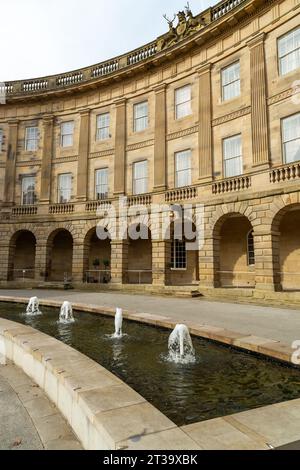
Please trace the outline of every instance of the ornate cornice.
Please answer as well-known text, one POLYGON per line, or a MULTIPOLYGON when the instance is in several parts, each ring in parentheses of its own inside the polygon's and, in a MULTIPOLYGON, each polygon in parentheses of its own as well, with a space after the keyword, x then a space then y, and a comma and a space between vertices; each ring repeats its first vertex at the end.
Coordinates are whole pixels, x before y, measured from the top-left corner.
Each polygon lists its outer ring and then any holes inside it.
POLYGON ((109 156, 114 154, 115 150, 114 147, 113 149, 110 149, 96 152, 92 153, 90 153, 89 158, 91 159, 101 157, 109 156))
POLYGON ((197 125, 192 127, 173 133, 167 135, 167 141, 173 140, 178 138, 193 134, 198 132, 199 130, 199 126, 197 125))
POLYGON ((74 156, 74 155, 72 156, 62 157, 54 158, 53 160, 53 164, 63 163, 66 162, 76 162, 78 160, 78 156, 74 156))
POLYGON ((268 104, 271 105, 284 100, 285 99, 290 98, 290 97, 299 93, 299 90, 295 87, 296 88, 291 88, 280 93, 272 96, 268 98, 268 104))
POLYGON ((230 114, 225 115, 219 118, 214 119, 212 122, 212 126, 214 127, 220 125, 224 123, 241 117, 247 115, 251 113, 251 106, 249 106, 237 111, 230 114))
POLYGON ((135 150, 146 147, 153 146, 155 141, 153 140, 155 139, 150 139, 152 140, 145 141, 130 145, 126 147, 126 151, 130 151, 135 150))

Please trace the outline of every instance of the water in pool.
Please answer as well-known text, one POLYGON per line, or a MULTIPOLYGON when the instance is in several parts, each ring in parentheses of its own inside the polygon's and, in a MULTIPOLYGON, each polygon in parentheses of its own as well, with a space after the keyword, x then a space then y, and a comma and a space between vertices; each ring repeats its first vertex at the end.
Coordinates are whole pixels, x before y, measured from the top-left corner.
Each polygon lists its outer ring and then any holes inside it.
POLYGON ((25 305, 0 303, 0 316, 18 322, 28 325, 54 337, 75 348, 107 368, 137 391, 178 425, 182 425, 210 419, 267 405, 300 397, 300 370, 294 369, 221 346, 193 337, 196 361, 190 364, 176 364, 167 360, 169 331, 123 320, 124 337, 120 338, 113 337, 115 327, 113 318, 74 311, 75 323, 68 324, 58 323, 59 309, 54 308, 40 307, 43 315, 27 316, 23 313, 26 309, 25 305))

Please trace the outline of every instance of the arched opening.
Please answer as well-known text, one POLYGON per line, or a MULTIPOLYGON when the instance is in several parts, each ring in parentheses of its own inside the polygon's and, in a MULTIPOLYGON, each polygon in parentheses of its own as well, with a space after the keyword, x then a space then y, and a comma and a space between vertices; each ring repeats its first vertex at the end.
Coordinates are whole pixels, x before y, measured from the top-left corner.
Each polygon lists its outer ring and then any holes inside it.
MULTIPOLYGON (((300 290, 300 206, 289 207, 287 212, 281 217, 279 228, 279 276, 282 290, 300 290)), ((276 257, 276 252, 274 254, 276 257)))
POLYGON ((68 230, 62 229, 58 229, 49 236, 47 244, 47 281, 70 281, 72 278, 73 252, 73 238, 71 234, 68 230))
POLYGON ((222 218, 216 225, 214 232, 214 251, 215 273, 215 279, 216 287, 255 287, 255 261, 254 238, 253 228, 247 217, 240 214, 231 214, 222 218))
POLYGON ((105 240, 99 239, 96 227, 93 227, 87 234, 84 241, 84 282, 91 283, 109 283, 111 278, 110 272, 111 266, 111 246, 109 234, 105 240))
POLYGON ((152 284, 152 246, 151 231, 144 225, 138 224, 129 228, 128 249, 128 271, 127 279, 129 284, 152 284), (137 233, 141 233, 143 238, 132 239, 130 235, 131 230, 137 233))
POLYGON ((175 222, 172 222, 170 230, 170 243, 169 247, 171 251, 170 255, 169 274, 168 278, 170 285, 191 285, 199 283, 199 249, 197 239, 196 225, 193 223, 184 226, 182 219, 175 222), (190 227, 191 231, 191 234, 186 233, 190 227))
POLYGON ((9 261, 8 280, 16 280, 35 279, 35 268, 36 246, 36 239, 32 232, 26 230, 22 230, 15 233, 10 242, 9 253, 9 261))

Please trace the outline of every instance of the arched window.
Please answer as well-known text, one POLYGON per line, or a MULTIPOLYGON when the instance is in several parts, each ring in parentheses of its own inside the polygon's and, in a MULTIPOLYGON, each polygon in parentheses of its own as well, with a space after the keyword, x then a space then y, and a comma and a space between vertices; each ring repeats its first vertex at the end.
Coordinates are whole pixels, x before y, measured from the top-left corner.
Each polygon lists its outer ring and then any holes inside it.
POLYGON ((256 265, 255 264, 255 260, 254 241, 254 237, 253 235, 254 233, 252 229, 248 234, 247 237, 247 258, 248 266, 256 265))

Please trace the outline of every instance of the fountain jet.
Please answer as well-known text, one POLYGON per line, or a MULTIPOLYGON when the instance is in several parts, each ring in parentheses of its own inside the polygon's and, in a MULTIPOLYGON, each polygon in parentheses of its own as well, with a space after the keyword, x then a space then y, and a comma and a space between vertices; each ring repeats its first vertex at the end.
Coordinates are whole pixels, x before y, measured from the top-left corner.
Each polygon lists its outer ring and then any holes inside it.
POLYGON ((181 363, 186 363, 195 362, 195 353, 189 331, 186 325, 182 324, 178 324, 170 335, 168 343, 169 354, 169 358, 172 362, 181 363))
POLYGON ((40 315, 41 313, 41 311, 39 309, 39 301, 38 297, 33 297, 31 298, 30 299, 26 310, 26 314, 29 315, 40 315))
POLYGON ((62 304, 59 317, 59 322, 62 323, 66 324, 73 323, 75 322, 73 314, 73 311, 71 303, 67 301, 66 301, 62 304))
POLYGON ((117 308, 116 310, 115 319, 115 330, 114 337, 119 338, 123 337, 122 336, 122 329, 123 317, 123 313, 121 308, 117 308))

